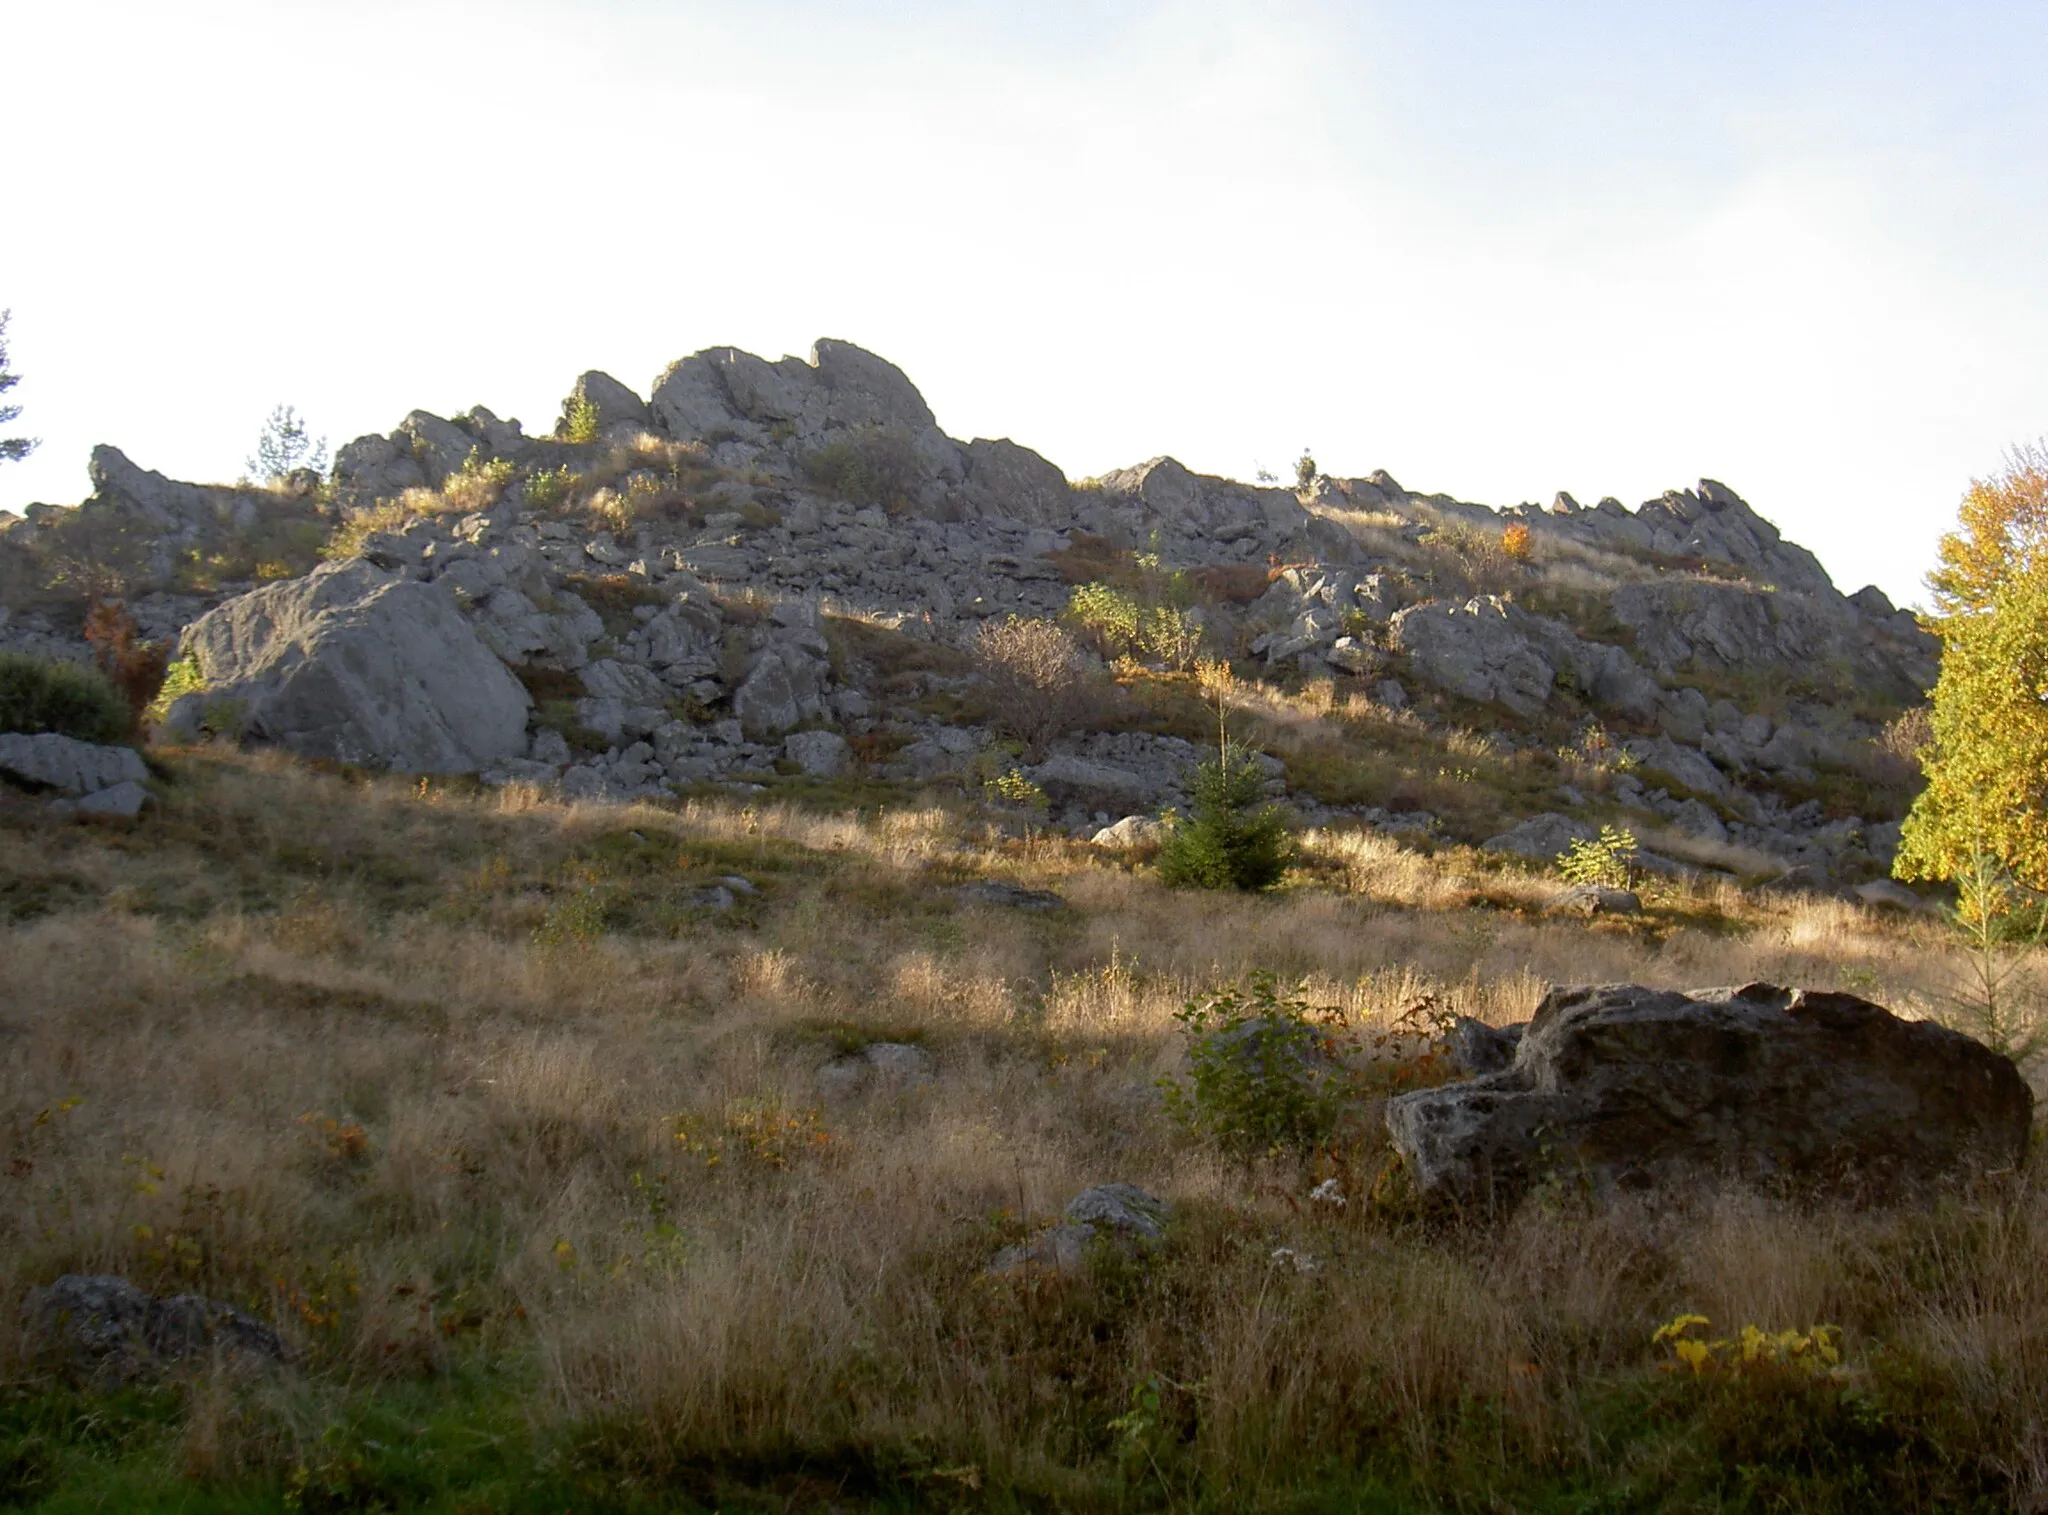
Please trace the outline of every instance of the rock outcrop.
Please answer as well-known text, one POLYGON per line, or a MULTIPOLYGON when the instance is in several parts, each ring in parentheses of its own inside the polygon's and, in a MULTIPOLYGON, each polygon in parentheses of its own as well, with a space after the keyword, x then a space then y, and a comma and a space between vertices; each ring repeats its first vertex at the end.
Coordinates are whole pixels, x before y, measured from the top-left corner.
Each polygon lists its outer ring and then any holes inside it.
POLYGON ((469 626, 447 589, 398 577, 358 558, 253 592, 212 611, 188 628, 185 640, 213 699, 238 702, 246 732, 311 757, 411 772, 466 772, 526 751, 527 692, 469 626))
POLYGON ((1553 988, 1519 1038, 1507 1068, 1462 1083, 1396 1096, 1387 1105, 1386 1123, 1396 1146, 1425 1195, 1483 1209, 1510 1207, 1536 1185, 1550 1182, 1603 1194, 1652 1187, 1692 1187, 1735 1181, 1888 1190, 2017 1166, 2027 1151, 2034 1097, 2012 1062, 1956 1031, 1899 1017, 1853 995, 1753 985, 1679 993, 1626 985, 1553 988))
MULTIPOLYGON (((376 506, 365 562, 415 586, 443 591, 495 660, 538 692, 518 741, 421 685, 353 736, 342 731, 367 711, 275 713, 247 729, 261 740, 288 726, 301 750, 473 768, 592 799, 653 801, 691 784, 763 782, 792 766, 823 777, 857 756, 871 777, 980 780, 1002 723, 963 727, 958 716, 986 697, 956 656, 989 618, 1061 616, 1075 583, 1098 580, 1169 593, 1209 652, 1332 683, 1336 699, 1482 735, 1498 756, 1555 761, 1561 750, 1597 753, 1597 772, 1519 798, 1582 832, 1612 821, 1651 826, 1758 875, 1799 866, 1852 885, 1887 866, 1897 835, 1886 814, 1852 817, 1814 803, 1870 768, 1884 713, 1917 701, 1935 674, 1933 640, 1874 588, 1843 596, 1809 553, 1787 542, 1731 489, 1708 479, 1635 507, 1557 500, 1499 510, 1409 490, 1384 472, 1295 489, 1197 474, 1171 457, 1070 485, 1047 458, 1013 441, 951 438, 905 373, 845 342, 821 340, 807 359, 710 349, 673 363, 646 396, 597 371, 579 376, 546 438, 479 406, 451 418, 417 411, 340 449, 328 501, 305 479, 278 490, 178 485, 106 449, 94 456, 94 496, 78 509, 32 506, 29 520, 0 524, 0 597, 104 537, 109 558, 147 577, 220 557, 213 544, 270 542, 277 526, 325 531, 376 506), (899 642, 928 644, 914 671, 883 667, 851 645, 856 621, 899 642), (402 707, 438 708, 434 735, 393 734, 402 707)), ((1122 816, 1154 817, 1185 804, 1186 742, 1129 730, 1079 731, 1023 774, 1050 798, 1054 825, 1088 836, 1122 816)), ((79 661, 90 650, 62 618, 20 596, 0 607, 0 645, 79 661)), ((166 637, 252 585, 179 586, 133 599, 146 636, 166 637)), ((1428 831, 1437 824, 1387 794, 1376 804, 1303 805, 1305 819, 1428 831)), ((1537 839, 1496 839, 1547 863, 1555 822, 1537 839)), ((276 560, 235 545, 236 560, 278 571, 276 560)), ((1296 777, 1272 765, 1273 793, 1296 777)))

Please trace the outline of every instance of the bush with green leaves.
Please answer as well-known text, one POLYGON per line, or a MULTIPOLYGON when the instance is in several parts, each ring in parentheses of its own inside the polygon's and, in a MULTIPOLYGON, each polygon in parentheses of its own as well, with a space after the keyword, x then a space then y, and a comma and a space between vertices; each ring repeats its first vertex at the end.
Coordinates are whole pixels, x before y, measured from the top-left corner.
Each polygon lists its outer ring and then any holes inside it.
POLYGON ((1568 883, 1597 885, 1614 888, 1629 888, 1634 877, 1637 840, 1629 830, 1604 825, 1598 838, 1573 840, 1566 852, 1557 855, 1557 863, 1560 873, 1568 883))
POLYGON ((1067 619, 1087 633, 1106 658, 1130 656, 1185 671, 1200 655, 1205 627, 1191 607, 1177 602, 1187 594, 1180 575, 1176 575, 1144 597, 1101 581, 1077 585, 1070 593, 1067 619))
POLYGON ((1227 740, 1220 744, 1217 760, 1197 766, 1190 781, 1191 817, 1175 822, 1167 835, 1160 857, 1161 879, 1170 886, 1258 891, 1278 883, 1290 862, 1291 840, 1285 816, 1278 808, 1264 802, 1262 773, 1242 746, 1227 740))
POLYGON ((563 414, 558 430, 563 440, 574 445, 586 445, 596 441, 600 433, 600 413, 596 404, 585 396, 577 395, 565 402, 563 414))
POLYGON ((804 459, 804 470, 812 483, 835 497, 859 506, 877 506, 893 512, 905 509, 914 498, 926 473, 910 433, 901 427, 877 426, 849 430, 804 459))
POLYGON ((55 733, 94 743, 123 743, 131 736, 133 713, 127 700, 106 677, 94 669, 71 663, 41 659, 17 652, 0 651, 0 732, 34 734, 55 733))
POLYGON ((1355 1034, 1341 1008, 1311 1004, 1302 985, 1284 995, 1271 974, 1257 973, 1241 984, 1186 1003, 1175 1017, 1185 1035, 1189 1069, 1185 1082, 1170 1076, 1159 1081, 1169 1115, 1185 1129, 1246 1160, 1282 1153, 1305 1155, 1330 1140, 1360 1088, 1348 1058, 1357 1051, 1355 1034))
POLYGON ((553 469, 539 470, 530 475, 526 482, 525 493, 525 504, 528 510, 546 512, 555 510, 568 500, 574 490, 577 479, 565 465, 553 469))

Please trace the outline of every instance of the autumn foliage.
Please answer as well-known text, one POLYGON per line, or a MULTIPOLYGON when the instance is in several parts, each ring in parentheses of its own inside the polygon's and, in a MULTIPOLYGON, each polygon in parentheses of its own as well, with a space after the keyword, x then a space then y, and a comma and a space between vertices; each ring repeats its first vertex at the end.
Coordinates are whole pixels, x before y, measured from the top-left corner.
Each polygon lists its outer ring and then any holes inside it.
POLYGON ((134 732, 141 732, 145 712, 164 684, 171 651, 169 640, 140 641, 137 623, 123 601, 95 599, 89 608, 84 627, 84 638, 92 648, 97 666, 120 692, 130 707, 134 732))
POLYGON ((2048 446, 2036 445, 2011 452, 2002 473, 1973 483, 1961 506, 1959 528, 1942 539, 1939 568, 1928 577, 1940 613, 1932 624, 1944 643, 1940 675, 1933 694, 1932 745, 1923 757, 1928 783, 1906 821, 1896 871, 1901 878, 1954 879, 1988 859, 2025 887, 2048 890, 2048 641, 2048 446))

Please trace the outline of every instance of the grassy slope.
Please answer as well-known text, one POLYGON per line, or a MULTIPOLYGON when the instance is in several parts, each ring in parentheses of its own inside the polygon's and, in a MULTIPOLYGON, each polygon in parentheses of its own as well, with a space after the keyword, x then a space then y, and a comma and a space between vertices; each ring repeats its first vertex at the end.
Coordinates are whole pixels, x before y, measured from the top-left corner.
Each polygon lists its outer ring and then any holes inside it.
POLYGON ((1936 927, 1879 925, 1838 904, 1759 905, 1724 887, 1657 895, 1638 923, 1545 922, 1537 881, 1455 848, 1428 859, 1376 837, 1318 837, 1276 898, 1186 897, 1082 846, 1004 842, 944 807, 825 814, 769 803, 617 811, 315 774, 283 760, 175 755, 164 814, 132 832, 50 827, 16 804, 0 820, 0 1498, 30 1508, 1723 1509, 2001 1508, 2048 1492, 2048 1441, 2035 1414, 2048 1377, 2048 1203, 2031 1178, 1915 1213, 1804 1212, 1756 1197, 1689 1195, 1674 1209, 1588 1211, 1559 1195, 1499 1231, 1426 1224, 1367 1193, 1386 1158, 1367 1123, 1315 1166, 1226 1164, 1164 1120, 1152 1084, 1177 1067, 1179 1004, 1254 967, 1310 979, 1316 996, 1382 1023, 1424 998, 1496 1021, 1525 1016, 1547 981, 1625 979, 1675 986, 1758 977, 1860 990, 1907 1009, 1932 1004, 1953 964, 1936 927), (109 1397, 81 1393, 18 1339, 12 1301, 66 1269, 232 1298, 278 1320, 306 1354, 305 1370, 268 1382, 194 1374, 109 1397), (984 1278, 989 1253, 1039 1227, 1082 1185, 1124 1179, 1172 1197, 1182 1218, 1159 1259, 1065 1283, 984 1278), (1649 1340, 1658 1323, 1695 1309, 1721 1328, 1843 1326, 1848 1376, 1669 1374, 1649 1340), (819 1102, 813 1074, 827 1057, 876 1037, 921 1042, 936 1059, 931 1085, 838 1105, 819 1102), (1074 908, 1043 918, 961 904, 944 887, 984 875, 1061 889, 1074 908), (694 906, 695 890, 737 872, 761 891, 724 916, 694 906), (1310 1184, 1335 1174, 1354 1199, 1340 1211, 1304 1202, 1310 1184), (1311 1275, 1274 1265, 1281 1245, 1321 1260, 1311 1275))

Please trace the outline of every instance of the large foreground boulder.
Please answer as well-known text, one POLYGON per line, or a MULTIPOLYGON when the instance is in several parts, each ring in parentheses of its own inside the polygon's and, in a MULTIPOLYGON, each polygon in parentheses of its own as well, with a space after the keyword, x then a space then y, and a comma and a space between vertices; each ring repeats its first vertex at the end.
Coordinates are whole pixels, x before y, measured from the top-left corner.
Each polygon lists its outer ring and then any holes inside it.
POLYGON ((305 578, 274 584, 224 603, 188 628, 183 649, 196 656, 211 701, 239 704, 243 733, 307 756, 410 772, 467 772, 523 753, 530 700, 524 688, 478 637, 443 586, 404 579, 360 559, 321 567, 305 578))
POLYGON ((1554 1179, 1600 1193, 1728 1180, 1889 1190, 1960 1174, 2012 1168, 2026 1154, 2033 1095, 2012 1062, 1970 1038, 1932 1023, 1905 1020, 1853 995, 1754 985, 1679 993, 1627 985, 1556 987, 1546 996, 1502 1072, 1389 1100, 1385 1121, 1396 1145, 1425 1194, 1484 1209, 1510 1205, 1538 1183, 1554 1179))

